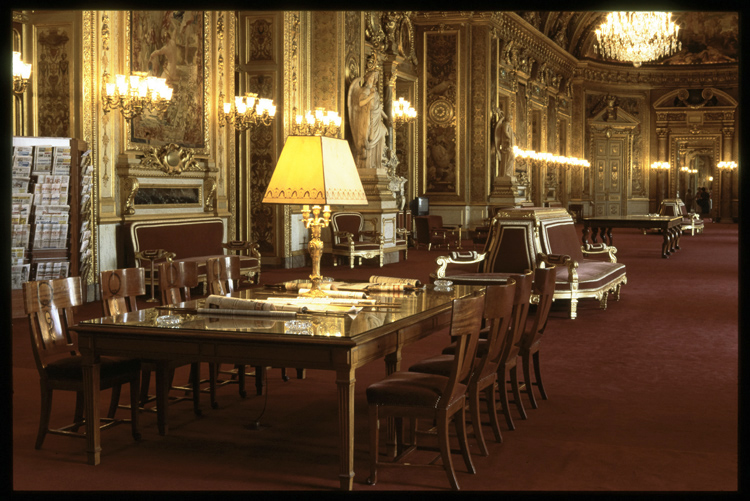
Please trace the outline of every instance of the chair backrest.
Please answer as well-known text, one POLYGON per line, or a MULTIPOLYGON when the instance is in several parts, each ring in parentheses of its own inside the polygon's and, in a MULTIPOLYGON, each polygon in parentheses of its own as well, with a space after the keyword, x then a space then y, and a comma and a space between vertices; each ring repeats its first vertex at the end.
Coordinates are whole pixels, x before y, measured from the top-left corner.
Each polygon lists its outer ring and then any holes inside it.
POLYGON ((444 393, 438 404, 441 408, 446 408, 453 403, 460 393, 459 382, 467 380, 472 369, 477 350, 477 346, 481 327, 485 300, 485 294, 454 300, 452 306, 452 314, 450 330, 450 337, 457 339, 455 354, 451 371, 444 393))
POLYGON ((74 333, 68 331, 68 326, 75 324, 73 308, 83 303, 83 298, 80 276, 61 279, 26 282, 22 284, 24 309, 29 319, 32 349, 40 375, 45 378, 47 365, 55 360, 78 354, 77 338, 74 333))
POLYGON ((519 343, 521 347, 528 349, 540 340, 546 326, 554 295, 556 271, 554 266, 547 268, 538 268, 535 272, 533 288, 533 292, 539 298, 530 328, 524 332, 519 343))
POLYGON ((535 280, 535 273, 528 269, 525 274, 512 276, 516 282, 516 287, 514 299, 514 306, 512 322, 499 350, 500 353, 497 365, 504 365, 509 361, 514 360, 518 355, 520 348, 519 344, 524 333, 530 308, 530 301, 532 293, 533 284, 535 280))
POLYGON ((218 295, 228 295, 233 292, 240 277, 240 256, 230 255, 208 259, 206 263, 206 278, 208 286, 208 293, 218 295))
POLYGON ((100 272, 101 300, 105 316, 111 316, 123 313, 137 311, 136 297, 142 295, 146 294, 145 268, 125 268, 123 269, 108 270, 100 272))
POLYGON ((190 289, 198 286, 198 266, 196 261, 171 261, 160 263, 158 268, 159 280, 159 286, 161 297, 162 305, 169 305, 191 300, 190 289))
POLYGON ((348 232, 352 234, 355 241, 359 241, 359 233, 363 230, 364 222, 364 218, 362 214, 358 212, 338 212, 331 215, 330 225, 332 236, 332 241, 334 245, 347 242, 347 240, 338 235, 337 232, 348 232))
POLYGON ((501 353, 506 336, 514 322, 512 322, 516 292, 516 280, 510 277, 504 285, 493 285, 487 286, 483 317, 489 330, 487 338, 487 350, 478 361, 472 376, 474 381, 480 380, 497 371, 501 353))
POLYGON ((396 227, 399 229, 403 229, 408 232, 412 232, 412 220, 411 211, 407 209, 406 211, 399 211, 396 215, 397 218, 396 223, 396 227))

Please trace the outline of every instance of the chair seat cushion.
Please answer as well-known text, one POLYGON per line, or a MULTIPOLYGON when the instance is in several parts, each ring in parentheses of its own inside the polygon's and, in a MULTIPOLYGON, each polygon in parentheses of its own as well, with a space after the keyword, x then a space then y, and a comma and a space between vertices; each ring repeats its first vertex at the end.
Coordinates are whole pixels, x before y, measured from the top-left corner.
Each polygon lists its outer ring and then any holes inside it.
MULTIPOLYGON (((584 259, 579 265, 577 270, 579 283, 578 290, 592 290, 599 289, 625 275, 626 269, 625 265, 621 263, 613 263, 588 259, 584 259)), ((570 290, 568 269, 564 266, 556 266, 556 290, 570 290)))
MULTIPOLYGON (((445 376, 412 372, 399 371, 392 374, 380 381, 369 386, 366 391, 367 399, 369 404, 411 406, 433 408, 437 408, 449 379, 445 376)), ((459 385, 456 394, 461 395, 465 394, 466 389, 465 385, 459 385)))
MULTIPOLYGON (((365 242, 354 242, 354 250, 379 250, 381 246, 377 243, 365 242)), ((348 251, 350 247, 348 243, 343 244, 338 244, 333 246, 333 248, 339 250, 348 251)))
POLYGON ((449 376, 456 357, 452 354, 441 354, 420 361, 410 367, 409 368, 409 372, 413 372, 449 376))
MULTIPOLYGON (((61 379, 73 381, 83 381, 82 360, 82 356, 72 356, 66 358, 57 360, 47 365, 46 371, 50 379, 61 379)), ((100 377, 101 381, 126 374, 140 371, 141 362, 137 359, 126 359, 110 357, 100 357, 100 377)))

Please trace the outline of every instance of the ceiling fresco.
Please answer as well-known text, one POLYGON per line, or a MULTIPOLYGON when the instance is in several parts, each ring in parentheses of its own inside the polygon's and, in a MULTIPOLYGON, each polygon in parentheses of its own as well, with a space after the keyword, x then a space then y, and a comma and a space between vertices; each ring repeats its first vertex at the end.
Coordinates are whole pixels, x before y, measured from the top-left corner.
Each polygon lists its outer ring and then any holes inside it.
MULTIPOLYGON (((671 65, 704 64, 738 63, 739 55, 739 12, 673 12, 673 19, 681 27, 679 36, 683 48, 674 55, 656 62, 644 63, 644 65, 671 65)), ((594 32, 605 19, 607 12, 547 12, 526 11, 517 13, 526 21, 565 50, 578 59, 604 60, 596 51, 594 47, 596 40, 594 32)))

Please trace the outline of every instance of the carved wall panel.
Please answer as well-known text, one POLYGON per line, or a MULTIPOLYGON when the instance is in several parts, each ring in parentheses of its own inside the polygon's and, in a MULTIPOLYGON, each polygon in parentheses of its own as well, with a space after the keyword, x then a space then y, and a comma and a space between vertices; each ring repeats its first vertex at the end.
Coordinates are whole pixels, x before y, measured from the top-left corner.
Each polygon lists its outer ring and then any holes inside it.
POLYGON ((425 128, 423 149, 424 159, 423 185, 428 195, 439 195, 455 198, 459 193, 459 184, 463 172, 461 163, 460 144, 458 121, 460 111, 458 99, 460 95, 459 60, 460 32, 454 29, 436 31, 424 31, 423 52, 419 58, 424 61, 422 77, 425 115, 423 119, 425 128))
POLYGON ((490 157, 489 122, 489 114, 490 106, 488 88, 489 80, 488 76, 489 44, 489 26, 474 26, 472 30, 470 77, 471 87, 470 95, 471 99, 470 107, 471 111, 469 126, 471 131, 470 188, 469 200, 473 203, 482 203, 486 202, 490 187, 486 183, 490 157))
POLYGON ((78 45, 75 39, 73 22, 34 24, 35 60, 31 62, 33 66, 33 76, 31 80, 37 97, 33 125, 33 135, 52 137, 73 137, 75 133, 72 125, 73 89, 75 77, 78 73, 77 64, 77 55, 78 45))

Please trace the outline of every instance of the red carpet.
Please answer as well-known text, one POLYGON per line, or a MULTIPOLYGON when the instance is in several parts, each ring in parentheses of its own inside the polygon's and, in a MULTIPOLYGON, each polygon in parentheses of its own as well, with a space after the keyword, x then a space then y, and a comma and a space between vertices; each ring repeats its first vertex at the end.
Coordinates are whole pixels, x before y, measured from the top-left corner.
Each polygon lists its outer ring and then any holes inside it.
MULTIPOLYGON (((735 491, 738 486, 738 228, 736 224, 707 224, 703 235, 681 237, 682 249, 668 259, 660 259, 661 236, 617 229, 614 236, 619 260, 627 265, 628 280, 619 303, 611 299, 607 311, 599 310, 596 300, 580 301, 578 319, 568 320, 566 302, 558 301, 553 307, 540 355, 549 400, 540 400, 538 410, 527 406, 528 420, 515 419, 516 431, 507 431, 502 420, 504 443, 496 444, 487 429, 489 457, 473 456, 477 475, 468 474, 458 456, 454 462, 462 490, 487 491, 735 491)), ((155 413, 142 413, 142 440, 135 444, 126 425, 102 431, 102 463, 95 467, 86 464, 85 441, 49 435, 40 451, 34 450, 39 408, 39 389, 25 322, 13 322, 13 485, 15 490, 237 490, 241 491, 337 489, 338 467, 336 393, 333 373, 308 370, 306 380, 281 381, 279 369, 269 371, 267 400, 253 394, 241 400, 234 385, 219 390, 217 411, 210 409, 206 394, 201 418, 194 415, 189 402, 170 406, 170 435, 158 436, 155 413), (247 428, 261 413, 260 422, 269 426, 257 431, 247 428)), ((367 486, 368 460, 366 386, 384 376, 384 363, 375 361, 357 372, 354 491, 407 490, 448 490, 447 480, 441 470, 382 469, 377 486, 367 486)), ((342 279, 364 279, 373 274, 415 277, 426 280, 440 251, 410 251, 409 260, 379 268, 370 260, 360 267, 323 267, 323 274, 342 279)), ((402 368, 437 352, 448 342, 440 332, 405 349, 402 368)), ((68 422, 73 412, 73 395, 57 392, 53 406, 52 425, 68 422)), ((308 276, 310 269, 263 270, 263 283, 308 276)), ((79 319, 102 314, 98 302, 83 307, 79 319)))

